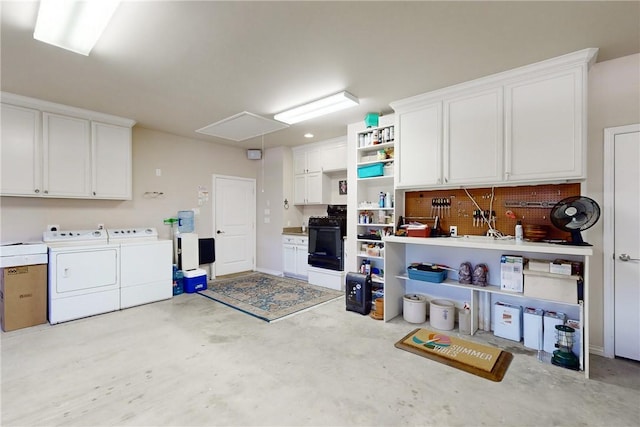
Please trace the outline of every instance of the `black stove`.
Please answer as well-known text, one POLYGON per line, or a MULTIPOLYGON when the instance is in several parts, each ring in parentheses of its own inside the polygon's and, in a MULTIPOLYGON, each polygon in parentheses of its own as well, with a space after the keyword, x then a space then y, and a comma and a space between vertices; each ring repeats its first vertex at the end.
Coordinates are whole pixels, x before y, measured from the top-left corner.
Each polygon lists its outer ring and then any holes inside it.
POLYGON ((346 205, 329 205, 327 209, 327 216, 309 218, 309 251, 308 262, 311 266, 340 271, 344 270, 344 243, 343 239, 346 234, 346 222, 347 216, 346 205))

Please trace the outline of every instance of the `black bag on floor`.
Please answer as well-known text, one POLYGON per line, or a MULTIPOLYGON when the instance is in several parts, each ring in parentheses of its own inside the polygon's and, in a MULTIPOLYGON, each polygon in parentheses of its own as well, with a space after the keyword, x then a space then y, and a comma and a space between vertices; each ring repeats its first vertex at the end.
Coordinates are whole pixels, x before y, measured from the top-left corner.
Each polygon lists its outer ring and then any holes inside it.
POLYGON ((364 315, 369 314, 371 309, 372 295, 372 283, 371 276, 358 273, 348 273, 346 277, 345 296, 346 294, 346 310, 350 311, 354 311, 364 315))

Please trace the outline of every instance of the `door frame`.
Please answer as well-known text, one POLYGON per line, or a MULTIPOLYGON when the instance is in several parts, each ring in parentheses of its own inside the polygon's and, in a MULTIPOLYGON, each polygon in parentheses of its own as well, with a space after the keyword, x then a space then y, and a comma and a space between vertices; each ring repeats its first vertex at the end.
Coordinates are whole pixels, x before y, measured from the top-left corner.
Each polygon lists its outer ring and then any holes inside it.
MULTIPOLYGON (((253 225, 251 229, 250 237, 252 238, 252 271, 256 271, 256 262, 257 240, 256 242, 257 231, 256 222, 257 216, 256 212, 257 206, 256 179, 254 178, 250 178, 226 175, 214 174, 212 176, 212 192, 213 194, 211 198, 212 210, 212 233, 215 239, 216 233, 216 200, 217 196, 216 191, 216 181, 218 178, 249 182, 253 184, 253 195, 254 193, 253 201, 252 218, 253 225)), ((215 279, 217 271, 217 263, 214 262, 211 274, 212 274, 212 279, 215 279)))
POLYGON ((614 236, 614 193, 615 187, 614 176, 615 158, 614 143, 617 135, 635 132, 640 132, 640 124, 604 128, 604 165, 603 176, 604 206, 603 265, 604 269, 603 274, 603 322, 604 344, 604 357, 615 358, 615 319, 614 314, 615 308, 614 285, 615 277, 614 273, 615 267, 614 251, 615 247, 614 236))

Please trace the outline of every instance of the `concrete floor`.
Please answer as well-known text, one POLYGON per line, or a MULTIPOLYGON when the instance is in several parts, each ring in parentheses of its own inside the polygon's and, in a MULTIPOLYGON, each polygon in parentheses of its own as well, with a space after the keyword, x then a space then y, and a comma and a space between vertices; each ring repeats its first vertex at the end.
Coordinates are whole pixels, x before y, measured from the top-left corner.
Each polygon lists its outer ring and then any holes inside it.
POLYGON ((586 380, 582 374, 539 362, 532 351, 485 333, 471 339, 488 339, 513 351, 515 357, 503 381, 496 383, 394 348, 394 343, 415 327, 398 318, 386 324, 344 309, 344 301, 338 300, 269 324, 198 295, 183 294, 170 300, 53 326, 44 325, 2 334, 1 426, 63 425, 88 426, 105 425, 275 425, 374 426, 426 425, 637 426, 640 419, 640 363, 592 356, 592 379, 586 380))

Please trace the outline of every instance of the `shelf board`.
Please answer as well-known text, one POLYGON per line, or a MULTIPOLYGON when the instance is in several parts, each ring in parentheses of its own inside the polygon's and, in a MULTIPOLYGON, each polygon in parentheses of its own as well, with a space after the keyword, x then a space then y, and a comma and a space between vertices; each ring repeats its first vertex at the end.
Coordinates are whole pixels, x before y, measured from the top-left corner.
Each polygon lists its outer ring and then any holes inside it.
MULTIPOLYGON (((377 151, 377 150, 395 146, 394 145, 395 141, 392 141, 383 143, 380 144, 370 145, 363 147, 358 147, 357 150, 360 151, 364 152, 377 151)), ((369 132, 361 132, 365 134, 369 132)))
POLYGON ((382 227, 393 227, 393 224, 381 223, 359 223, 356 225, 361 226, 382 227))
POLYGON ((364 208, 360 207, 356 210, 361 211, 367 211, 384 210, 393 211, 394 209, 393 207, 385 208, 378 207, 364 208))
POLYGON ((394 158, 390 158, 386 159, 376 160, 361 162, 357 163, 357 167, 370 165, 380 163, 392 163, 394 162, 394 158))
POLYGON ((462 237, 427 238, 391 236, 387 236, 382 240, 386 242, 417 245, 476 249, 504 251, 508 253, 534 253, 560 255, 569 255, 588 256, 593 255, 593 250, 591 247, 563 245, 541 242, 515 242, 515 240, 493 239, 494 238, 462 237))
POLYGON ((393 175, 385 175, 381 176, 363 178, 357 178, 358 182, 363 182, 367 181, 370 182, 377 181, 381 182, 390 180, 392 181, 394 177, 393 175))
POLYGON ((369 255, 365 253, 361 252, 360 251, 357 255, 357 257, 362 258, 382 259, 384 259, 384 256, 377 256, 369 255))
POLYGON ((434 285, 442 285, 457 288, 461 288, 480 292, 484 292, 520 298, 540 300, 563 305, 579 307, 581 303, 570 303, 554 300, 528 296, 522 293, 518 292, 503 290, 498 286, 494 285, 482 286, 478 286, 470 284, 464 284, 448 279, 441 283, 424 281, 409 278, 405 273, 404 275, 397 275, 396 278, 403 280, 415 280, 424 283, 434 285))

